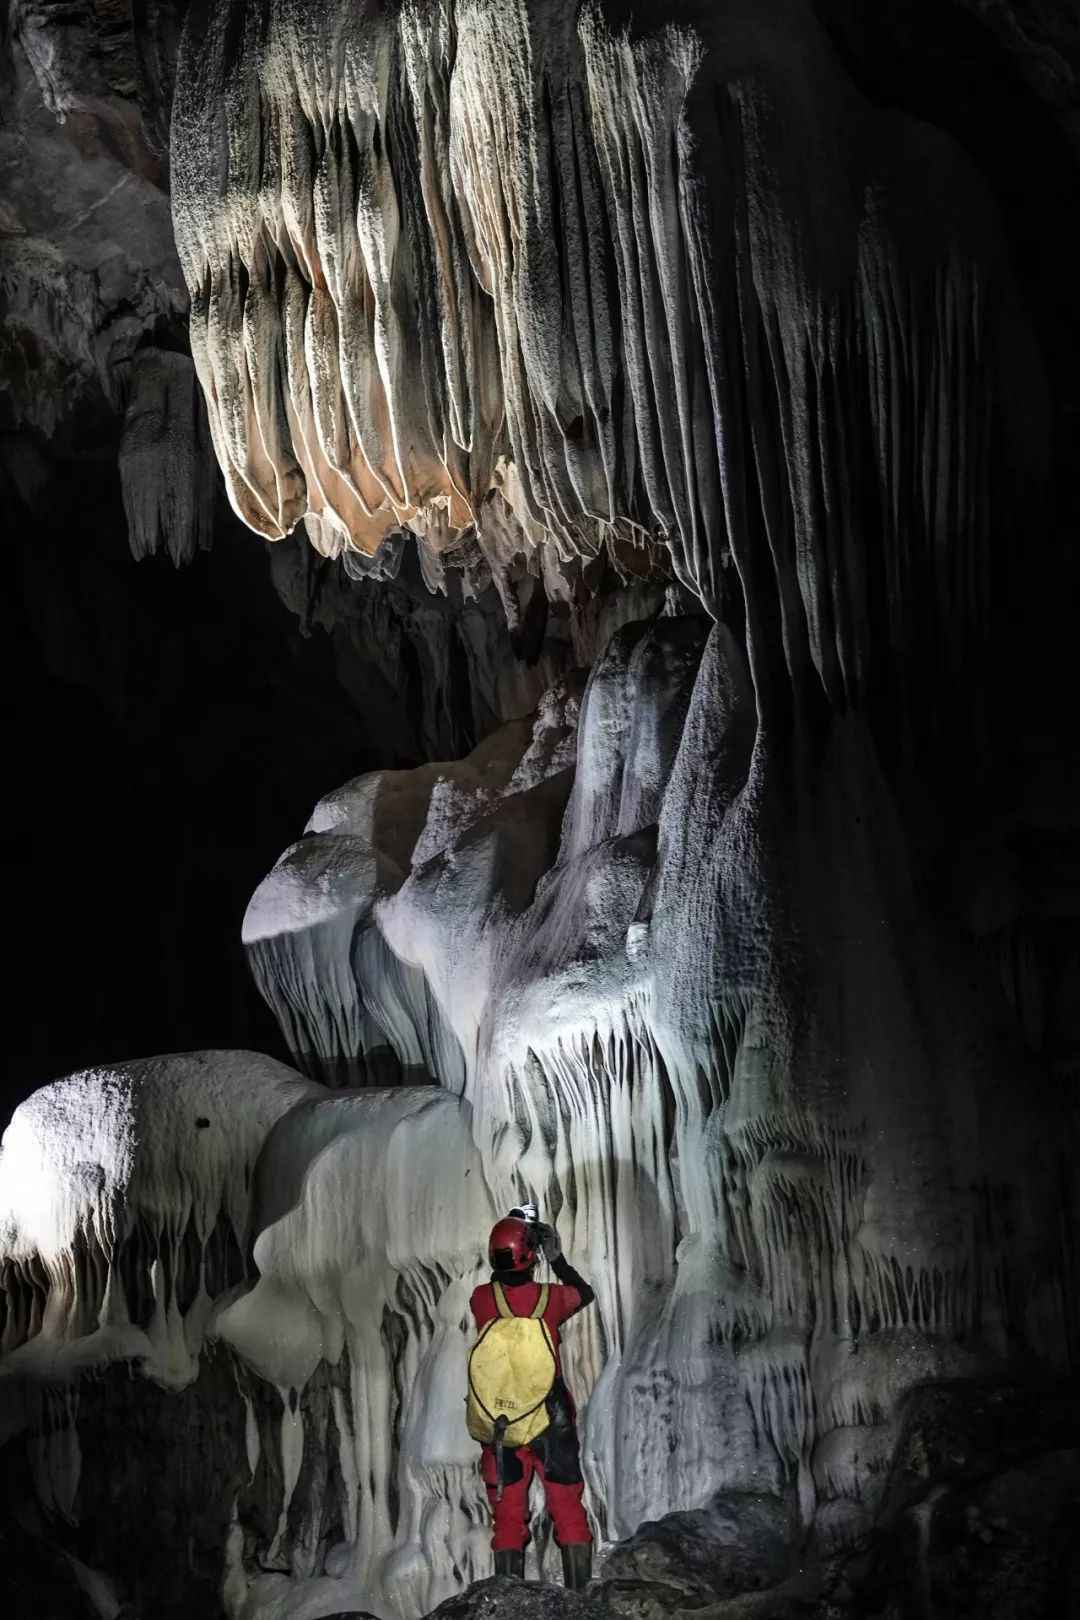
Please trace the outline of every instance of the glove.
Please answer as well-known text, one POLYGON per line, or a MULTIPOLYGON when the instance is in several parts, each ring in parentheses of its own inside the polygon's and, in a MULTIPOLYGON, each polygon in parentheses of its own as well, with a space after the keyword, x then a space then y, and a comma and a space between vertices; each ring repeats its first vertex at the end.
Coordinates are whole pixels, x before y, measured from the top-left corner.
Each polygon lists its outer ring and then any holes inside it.
POLYGON ((553 1226, 540 1223, 538 1227, 538 1232, 543 1253, 547 1261, 552 1264, 561 1257, 562 1251, 557 1232, 553 1226))

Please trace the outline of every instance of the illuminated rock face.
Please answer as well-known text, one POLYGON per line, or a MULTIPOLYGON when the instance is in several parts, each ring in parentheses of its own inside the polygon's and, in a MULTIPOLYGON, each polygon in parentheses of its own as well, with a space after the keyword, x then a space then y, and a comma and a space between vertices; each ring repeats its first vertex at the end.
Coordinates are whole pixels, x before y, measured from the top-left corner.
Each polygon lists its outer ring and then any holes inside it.
POLYGON ((844 80, 804 5, 675 6, 665 28, 627 33, 619 9, 537 0, 367 5, 234 2, 193 8, 179 65, 173 125, 173 202, 178 246, 192 300, 191 339, 217 452, 235 510, 258 532, 275 539, 303 520, 320 550, 373 553, 391 532, 411 529, 432 570, 443 552, 502 579, 524 568, 542 574, 550 596, 565 594, 601 549, 625 572, 667 567, 713 610, 745 597, 760 642, 776 613, 797 679, 814 671, 833 702, 853 693, 885 648, 899 656, 911 632, 912 585, 925 573, 951 630, 980 609, 979 549, 985 524, 1004 280, 978 182, 955 149, 927 127, 870 112, 844 80))
MULTIPOLYGON (((489 1552, 475 1451, 463 1421, 468 1296, 479 1279, 494 1208, 470 1133, 468 1105, 432 1085, 335 1095, 257 1054, 208 1052, 169 1056, 74 1075, 45 1087, 17 1110, 0 1149, 0 1242, 4 1311, 0 1386, 5 1438, 26 1427, 35 1497, 58 1535, 100 1518, 85 1481, 81 1425, 99 1429, 103 1399, 84 1390, 128 1368, 128 1394, 103 1397, 127 1449, 126 1423, 144 1440, 142 1416, 169 1431, 129 1372, 217 1409, 168 1442, 181 1475, 198 1459, 205 1475, 187 1511, 229 1528, 207 1552, 230 1613, 285 1613, 296 1580, 308 1581, 304 1601, 322 1613, 361 1597, 386 1614, 420 1614, 467 1579, 486 1574, 489 1552)), ((132 1549, 115 1546, 97 1587, 111 1598, 117 1583, 169 1604, 179 1595, 139 1565, 141 1495, 166 1508, 184 1495, 136 1478, 134 1499, 124 1470, 91 1456, 91 1476, 103 1465, 109 1493, 134 1520, 132 1549)), ((184 1562, 187 1536, 158 1551, 158 1562, 184 1562)), ((96 1564, 106 1549, 76 1542, 69 1550, 96 1564)))
MULTIPOLYGON (((304 1057, 320 1050, 415 1079, 428 1065, 445 1083, 329 1091, 253 1054, 191 1054, 72 1077, 42 1090, 15 1115, 0 1156, 8 1388, 26 1388, 40 1502, 74 1525, 83 1519, 80 1376, 116 1363, 221 1404, 223 1437, 201 1452, 230 1615, 317 1615, 354 1607, 410 1620, 488 1569, 488 1525, 462 1405, 469 1299, 492 1215, 528 1192, 557 1220, 569 1255, 597 1287, 597 1306, 566 1331, 566 1368, 581 1401, 590 1510, 604 1538, 624 1537, 657 1515, 705 1508, 718 1491, 755 1492, 833 1545, 866 1531, 880 1498, 904 1392, 913 1385, 1008 1364, 1053 1365, 1062 1344, 1051 1190, 1033 1174, 1039 1111, 1019 1117, 965 983, 969 969, 914 905, 891 803, 861 721, 839 719, 813 763, 771 751, 757 726, 744 657, 729 631, 697 617, 621 629, 581 692, 565 686, 468 762, 357 779, 320 802, 304 838, 254 896, 245 929, 259 981, 304 1057), (51 1389, 44 1428, 35 1390, 51 1389)), ((532 1551, 528 1572, 553 1574, 551 1549, 532 1551)))
POLYGON ((361 1605, 385 1614, 421 1615, 463 1584, 489 1573, 490 1553, 476 1449, 464 1428, 468 1298, 483 1274, 484 1244, 495 1212, 471 1136, 468 1107, 440 1088, 425 1085, 325 1096, 299 1106, 270 1133, 256 1181, 260 1231, 254 1250, 258 1284, 218 1314, 214 1331, 282 1397, 280 1425, 267 1435, 268 1463, 281 1476, 278 1519, 271 1538, 260 1539, 240 1504, 242 1534, 229 1549, 226 1584, 244 1614, 286 1613, 302 1579, 302 1602, 323 1613, 361 1605))
POLYGON ((433 1077, 472 1105, 472 1133, 497 1205, 535 1195, 597 1286, 599 1310, 569 1345, 568 1363, 589 1398, 585 1445, 599 1523, 616 1536, 721 1487, 796 1488, 802 1515, 867 1522, 898 1396, 911 1382, 990 1364, 1012 1339, 1059 1345, 1052 1270, 1037 1260, 1048 1211, 1024 1207, 1028 1150, 1005 1137, 1008 1092, 970 994, 966 960, 923 916, 908 869, 907 836, 879 761, 872 711, 924 749, 923 694, 979 642, 995 445, 1026 455, 997 379, 1023 348, 979 183, 939 136, 860 105, 802 7, 677 8, 665 29, 627 33, 613 9, 538 4, 357 9, 236 8, 192 23, 174 113, 176 235, 193 300, 192 344, 235 509, 271 538, 310 515, 315 545, 369 552, 402 527, 469 574, 477 548, 498 583, 510 564, 566 595, 597 551, 676 578, 708 616, 625 626, 593 665, 570 762, 546 743, 550 709, 461 764, 360 780, 325 802, 255 896, 244 930, 254 970, 300 1062, 327 1078, 433 1077), (519 778, 528 746, 561 768, 519 778), (1005 1237, 996 1211, 1012 1198, 1020 1216, 1005 1237))
POLYGON ((281 1064, 255 1053, 190 1053, 142 1060, 76 1074, 42 1088, 15 1112, 0 1149, 0 1210, 5 1298, 3 1345, 6 1373, 67 1383, 84 1370, 116 1360, 133 1361, 145 1375, 173 1388, 194 1380, 208 1313, 214 1299, 242 1280, 252 1231, 250 1180, 264 1138, 277 1117, 318 1089, 281 1064))
POLYGON ((355 1052, 393 1053, 406 1073, 424 1064, 471 1103, 471 1131, 497 1208, 530 1194, 557 1219, 568 1251, 597 1289, 598 1307, 569 1338, 568 1364, 577 1388, 591 1391, 585 1421, 587 1467, 597 1521, 614 1537, 666 1512, 700 1507, 716 1489, 797 1491, 803 1521, 868 1526, 892 1446, 898 1398, 915 1383, 1004 1365, 1013 1345, 1053 1366, 1064 1346, 1056 1256, 1043 1247, 1055 1195, 1035 1192, 1036 1134, 1013 1122, 1009 1068, 996 1054, 970 986, 971 961, 920 913, 905 867, 904 840, 867 731, 856 717, 837 718, 813 763, 769 746, 758 726, 744 656, 728 630, 699 619, 663 619, 621 630, 592 673, 581 707, 573 766, 544 777, 564 756, 550 744, 553 709, 542 709, 515 774, 482 786, 479 762, 414 773, 360 779, 316 809, 313 829, 254 900, 247 931, 258 978, 300 1053, 330 1046, 346 1027, 328 996, 344 980, 365 1019, 350 1025, 355 1052), (337 853, 370 876, 361 907, 343 882, 332 927, 324 878, 337 853), (285 871, 300 886, 310 845, 309 904, 283 905, 285 871), (376 881, 393 858, 394 882, 376 881), (523 762, 544 761, 538 781, 523 762))

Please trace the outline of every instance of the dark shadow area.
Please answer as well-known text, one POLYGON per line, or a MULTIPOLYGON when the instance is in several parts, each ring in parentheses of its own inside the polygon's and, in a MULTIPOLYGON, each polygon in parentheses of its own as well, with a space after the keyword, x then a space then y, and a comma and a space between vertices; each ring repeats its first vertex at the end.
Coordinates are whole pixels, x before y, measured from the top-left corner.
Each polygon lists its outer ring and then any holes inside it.
POLYGON ((1079 733, 1072 715, 1069 626, 1080 583, 1080 549, 1074 541, 1080 522, 1080 486, 1075 476, 1076 445, 1080 436, 1080 303, 1075 296, 1080 259, 1080 155, 1069 140, 1069 118, 1076 128, 1077 111, 1067 103, 1068 74, 1080 71, 1080 60, 1057 56, 1070 31, 1080 46, 1075 18, 1069 24, 1067 7, 1026 8, 956 4, 951 0, 884 0, 870 7, 857 0, 814 0, 814 7, 852 81, 875 106, 902 111, 946 131, 968 155, 985 179, 1000 215, 1009 261, 1048 383, 1052 407, 1048 451, 1049 487, 1044 511, 1035 512, 1025 535, 1003 534, 992 562, 993 635, 1003 647, 990 706, 994 720, 1030 733, 1032 716, 1023 705, 1035 688, 1043 695, 1042 728, 1079 733), (1026 679, 1018 683, 1012 659, 1022 650, 1026 679))
POLYGON ((7 640, 10 719, 7 739, 9 991, 13 1013, 2 1116, 41 1083, 92 1063, 205 1047, 253 1047, 288 1059, 275 1022, 254 989, 240 943, 241 920, 253 889, 301 829, 316 800, 329 786, 373 765, 362 719, 338 682, 328 637, 304 634, 271 585, 265 546, 219 505, 214 549, 178 571, 163 557, 135 563, 129 554, 113 444, 82 451, 74 439, 48 446, 11 433, 0 444, 0 465, 12 584, 7 640), (11 467, 32 457, 42 492, 31 513, 19 497, 11 467))

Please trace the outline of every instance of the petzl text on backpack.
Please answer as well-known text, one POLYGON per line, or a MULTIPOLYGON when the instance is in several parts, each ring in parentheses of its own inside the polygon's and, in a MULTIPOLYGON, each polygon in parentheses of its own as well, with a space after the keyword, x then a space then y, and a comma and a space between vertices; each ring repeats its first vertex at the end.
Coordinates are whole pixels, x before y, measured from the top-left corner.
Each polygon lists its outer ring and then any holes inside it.
POLYGON ((549 1428, 549 1419, 546 1403, 556 1377, 556 1358, 550 1331, 542 1318, 548 1302, 549 1288, 544 1284, 534 1310, 527 1316, 515 1316, 499 1283, 492 1284, 498 1316, 484 1326, 468 1360, 469 1384, 466 1415, 468 1431, 473 1440, 493 1444, 499 1419, 506 1420, 501 1443, 512 1450, 525 1445, 549 1428))

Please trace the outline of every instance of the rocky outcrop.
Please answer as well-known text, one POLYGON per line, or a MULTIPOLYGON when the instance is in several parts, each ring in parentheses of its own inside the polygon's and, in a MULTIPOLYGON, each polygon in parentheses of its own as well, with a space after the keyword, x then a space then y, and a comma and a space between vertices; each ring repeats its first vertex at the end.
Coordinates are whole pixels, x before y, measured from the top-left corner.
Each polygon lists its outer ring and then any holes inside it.
POLYGON ((8 70, 2 90, 4 116, 0 124, 0 293, 4 306, 2 356, 5 425, 26 423, 51 436, 71 413, 87 406, 123 412, 131 360, 142 345, 180 334, 188 305, 170 229, 166 172, 147 141, 136 98, 138 78, 131 20, 120 8, 51 4, 14 4, 4 47, 8 70))

